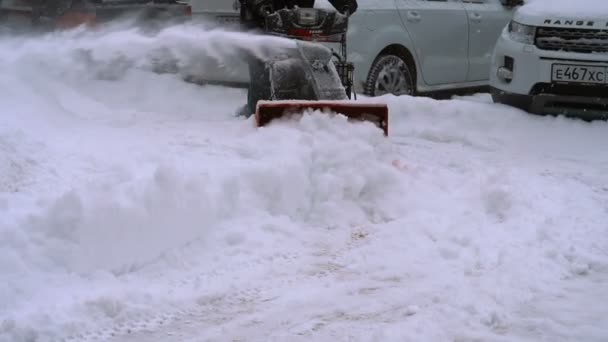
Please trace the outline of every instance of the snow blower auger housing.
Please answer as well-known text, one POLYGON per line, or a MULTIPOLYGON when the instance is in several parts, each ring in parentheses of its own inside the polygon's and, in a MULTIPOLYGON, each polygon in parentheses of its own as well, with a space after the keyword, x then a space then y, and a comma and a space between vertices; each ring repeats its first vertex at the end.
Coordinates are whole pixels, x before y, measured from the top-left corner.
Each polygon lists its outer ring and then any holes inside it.
POLYGON ((265 33, 289 38, 295 40, 296 48, 285 51, 266 62, 271 88, 271 100, 257 102, 255 117, 258 126, 263 126, 275 119, 302 112, 308 109, 319 110, 332 114, 342 114, 352 121, 370 121, 380 128, 388 136, 388 109, 387 104, 354 102, 350 100, 353 93, 353 75, 354 65, 347 61, 346 36, 348 25, 348 16, 335 11, 313 8, 295 8, 291 9, 282 9, 265 16, 265 33), (339 52, 324 46, 318 42, 339 44, 339 52))

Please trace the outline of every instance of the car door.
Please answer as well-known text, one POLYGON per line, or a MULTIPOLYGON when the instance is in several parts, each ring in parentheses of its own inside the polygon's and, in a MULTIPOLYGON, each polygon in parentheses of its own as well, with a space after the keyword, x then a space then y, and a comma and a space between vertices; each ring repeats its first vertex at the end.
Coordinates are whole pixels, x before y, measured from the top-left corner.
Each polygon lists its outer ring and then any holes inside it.
POLYGON ((415 53, 419 63, 419 67, 423 78, 427 85, 436 85, 462 82, 466 81, 468 66, 468 22, 467 15, 461 0, 395 0, 402 20, 415 45, 415 53))
POLYGON ((490 65, 492 52, 497 41, 503 29, 507 24, 511 18, 513 10, 501 4, 500 0, 462 0, 469 20, 469 61, 470 65, 467 80, 470 81, 480 81, 489 79, 490 65))

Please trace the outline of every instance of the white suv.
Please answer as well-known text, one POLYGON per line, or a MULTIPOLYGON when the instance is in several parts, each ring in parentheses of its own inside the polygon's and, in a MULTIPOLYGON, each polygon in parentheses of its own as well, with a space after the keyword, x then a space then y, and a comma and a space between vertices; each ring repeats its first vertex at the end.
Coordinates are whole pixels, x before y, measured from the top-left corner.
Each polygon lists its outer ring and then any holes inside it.
MULTIPOLYGON (((501 31, 511 18, 513 8, 510 4, 514 0, 387 0, 377 1, 359 0, 357 11, 351 16, 347 39, 349 60, 355 64, 355 91, 373 96, 389 93, 396 94, 419 94, 466 89, 487 88, 492 51, 501 31)), ((190 0, 193 19, 214 20, 222 25, 238 22, 239 0, 190 0)), ((219 81, 248 81, 246 69, 236 67, 223 60, 223 67, 204 68, 207 77, 219 81)), ((331 6, 326 0, 316 0, 315 7, 331 6)))
POLYGON ((512 20, 502 33, 495 48, 490 76, 493 98, 495 102, 507 104, 536 114, 561 114, 586 118, 608 118, 608 0, 579 0, 575 1, 553 0, 528 0, 526 4, 516 11, 512 20))

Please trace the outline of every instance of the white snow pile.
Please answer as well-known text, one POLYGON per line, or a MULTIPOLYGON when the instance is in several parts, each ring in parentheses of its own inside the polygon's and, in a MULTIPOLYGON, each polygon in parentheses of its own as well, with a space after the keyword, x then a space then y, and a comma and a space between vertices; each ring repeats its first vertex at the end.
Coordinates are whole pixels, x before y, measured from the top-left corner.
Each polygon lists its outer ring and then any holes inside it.
POLYGON ((597 18, 605 18, 608 13, 608 1, 602 0, 579 0, 575 1, 569 0, 525 0, 525 5, 518 9, 519 14, 532 15, 556 16, 555 17, 570 19, 575 18, 586 18, 590 19, 597 18))
MULTIPOLYGON (((51 341, 195 341, 240 340, 393 341, 536 341, 540 340, 603 341, 608 335, 607 287, 608 283, 608 124, 555 117, 539 117, 487 102, 487 96, 441 101, 407 97, 385 97, 359 101, 387 101, 391 110, 390 138, 369 123, 349 123, 342 117, 313 112, 256 129, 252 121, 232 116, 247 96, 242 89, 198 86, 184 82, 179 74, 155 73, 145 67, 122 68, 111 59, 116 55, 135 63, 158 43, 187 60, 189 39, 217 44, 218 31, 181 31, 177 26, 156 36, 114 31, 91 33, 80 31, 20 39, 0 38, 0 275, 0 342, 51 341), (104 71, 117 77, 96 77, 98 61, 112 61, 104 71), (95 57, 92 66, 81 61, 78 50, 95 57)), ((237 34, 236 48, 256 49, 254 40, 237 34)), ((191 56, 207 51, 198 44, 191 56)))

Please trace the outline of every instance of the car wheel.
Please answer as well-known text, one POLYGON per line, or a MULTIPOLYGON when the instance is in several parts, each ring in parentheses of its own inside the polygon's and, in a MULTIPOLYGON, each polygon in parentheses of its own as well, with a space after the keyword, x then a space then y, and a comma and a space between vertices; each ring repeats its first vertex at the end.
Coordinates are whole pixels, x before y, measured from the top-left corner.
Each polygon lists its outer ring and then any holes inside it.
POLYGON ((411 69, 404 59, 396 55, 388 54, 379 56, 374 62, 368 76, 364 90, 366 95, 371 96, 380 96, 385 94, 402 95, 414 95, 414 84, 411 69))

